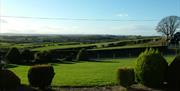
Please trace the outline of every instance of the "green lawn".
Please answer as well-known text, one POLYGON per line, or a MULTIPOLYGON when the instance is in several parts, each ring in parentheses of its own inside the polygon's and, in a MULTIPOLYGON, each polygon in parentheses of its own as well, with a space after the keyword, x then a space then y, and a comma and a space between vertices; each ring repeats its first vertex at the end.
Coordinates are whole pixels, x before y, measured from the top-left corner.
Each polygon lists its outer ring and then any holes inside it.
MULTIPOLYGON (((53 86, 96 86, 109 85, 113 85, 117 84, 116 75, 117 69, 121 67, 134 67, 136 58, 121 58, 123 59, 105 60, 101 62, 81 62, 69 64, 54 64, 55 74, 56 72, 54 79, 52 83, 53 86)), ((21 79, 22 84, 28 84, 27 76, 27 72, 29 68, 28 66, 18 66, 14 68, 9 68, 18 75, 21 79)), ((169 56, 165 58, 169 61, 169 64, 174 57, 173 56, 169 56)))

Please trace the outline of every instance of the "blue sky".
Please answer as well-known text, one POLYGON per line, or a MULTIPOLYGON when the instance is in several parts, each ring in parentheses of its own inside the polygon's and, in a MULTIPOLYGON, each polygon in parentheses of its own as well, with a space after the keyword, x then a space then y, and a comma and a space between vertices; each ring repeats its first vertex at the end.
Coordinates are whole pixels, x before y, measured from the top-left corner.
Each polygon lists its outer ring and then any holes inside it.
POLYGON ((30 33, 53 34, 101 34, 136 35, 155 35, 159 34, 154 30, 157 24, 163 17, 173 15, 180 16, 180 0, 0 0, 0 8, 1 16, 23 16, 32 17, 55 18, 61 18, 84 19, 92 19, 123 20, 121 21, 90 21, 86 20, 82 21, 72 20, 59 20, 51 19, 47 20, 39 19, 32 19, 1 17, 0 22, 1 20, 0 31, 2 33, 30 33), (150 21, 143 21, 145 20, 152 20, 150 21), (134 21, 128 21, 130 20, 136 20, 134 21))

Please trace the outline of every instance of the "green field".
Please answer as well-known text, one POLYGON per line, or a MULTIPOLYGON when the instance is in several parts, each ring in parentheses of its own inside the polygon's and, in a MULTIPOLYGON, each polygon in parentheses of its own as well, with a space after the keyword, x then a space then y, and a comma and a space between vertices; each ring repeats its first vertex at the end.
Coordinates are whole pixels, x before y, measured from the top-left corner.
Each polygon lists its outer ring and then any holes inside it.
MULTIPOLYGON (((19 49, 29 49, 33 51, 45 51, 61 49, 69 49, 84 48, 96 50, 112 50, 116 49, 131 48, 147 47, 152 46, 160 46, 160 44, 162 44, 157 41, 153 41, 153 40, 158 38, 154 37, 153 38, 149 38, 150 39, 152 40, 146 43, 142 42, 143 41, 143 40, 147 40, 148 38, 134 39, 128 39, 124 38, 126 39, 116 40, 116 39, 106 42, 108 41, 95 42, 91 43, 81 42, 69 42, 71 41, 64 42, 60 43, 62 42, 35 42, 23 43, 26 41, 22 41, 19 43, 20 42, 15 43, 17 42, 0 42, 0 48, 10 48, 15 47, 19 49), (122 45, 116 45, 119 43, 126 43, 122 45), (142 41, 140 42, 138 43, 134 43, 138 41, 142 41), (110 45, 115 45, 113 46, 108 46, 110 45), (87 48, 89 47, 94 47, 92 48, 87 48)), ((25 36, 24 38, 26 38, 25 36)))
MULTIPOLYGON (((54 66, 55 72, 55 76, 52 83, 53 86, 100 86, 113 85, 117 84, 116 76, 117 69, 121 67, 134 67, 136 58, 122 58, 122 59, 104 60, 103 61, 91 62, 82 61, 77 63, 69 63, 53 64, 54 66)), ((17 65, 17 67, 11 68, 10 69, 18 75, 21 79, 22 84, 28 84, 27 74, 29 67, 30 66, 23 66, 17 65)), ((173 60, 174 56, 168 56, 166 58, 169 63, 173 60)))

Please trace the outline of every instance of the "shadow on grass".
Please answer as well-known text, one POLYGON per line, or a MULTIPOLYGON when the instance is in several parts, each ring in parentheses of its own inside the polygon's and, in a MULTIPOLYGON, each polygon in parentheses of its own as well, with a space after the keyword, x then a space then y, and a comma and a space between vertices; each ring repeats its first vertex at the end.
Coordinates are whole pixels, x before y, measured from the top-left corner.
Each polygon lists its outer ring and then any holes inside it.
POLYGON ((86 62, 88 61, 60 61, 57 63, 64 64, 73 64, 86 62))
POLYGON ((120 63, 118 61, 114 61, 102 60, 90 60, 85 62, 95 62, 108 63, 120 63))
POLYGON ((99 60, 89 60, 85 61, 60 61, 57 63, 64 64, 73 64, 87 62, 93 62, 106 63, 120 63, 117 61, 113 61, 99 60))
POLYGON ((57 63, 64 64, 74 64, 78 62, 70 61, 60 61, 57 63))
POLYGON ((15 64, 14 64, 8 64, 4 67, 7 68, 14 68, 19 66, 15 64))

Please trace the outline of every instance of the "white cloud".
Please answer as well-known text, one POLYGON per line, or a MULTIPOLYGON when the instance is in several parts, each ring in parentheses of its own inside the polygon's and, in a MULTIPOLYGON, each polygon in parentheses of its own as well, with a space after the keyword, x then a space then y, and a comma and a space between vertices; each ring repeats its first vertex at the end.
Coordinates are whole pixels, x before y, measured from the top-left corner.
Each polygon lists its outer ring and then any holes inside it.
POLYGON ((9 23, 5 20, 0 18, 0 23, 9 23))
POLYGON ((126 17, 130 16, 126 13, 120 13, 118 14, 117 15, 117 16, 122 17, 126 17))

